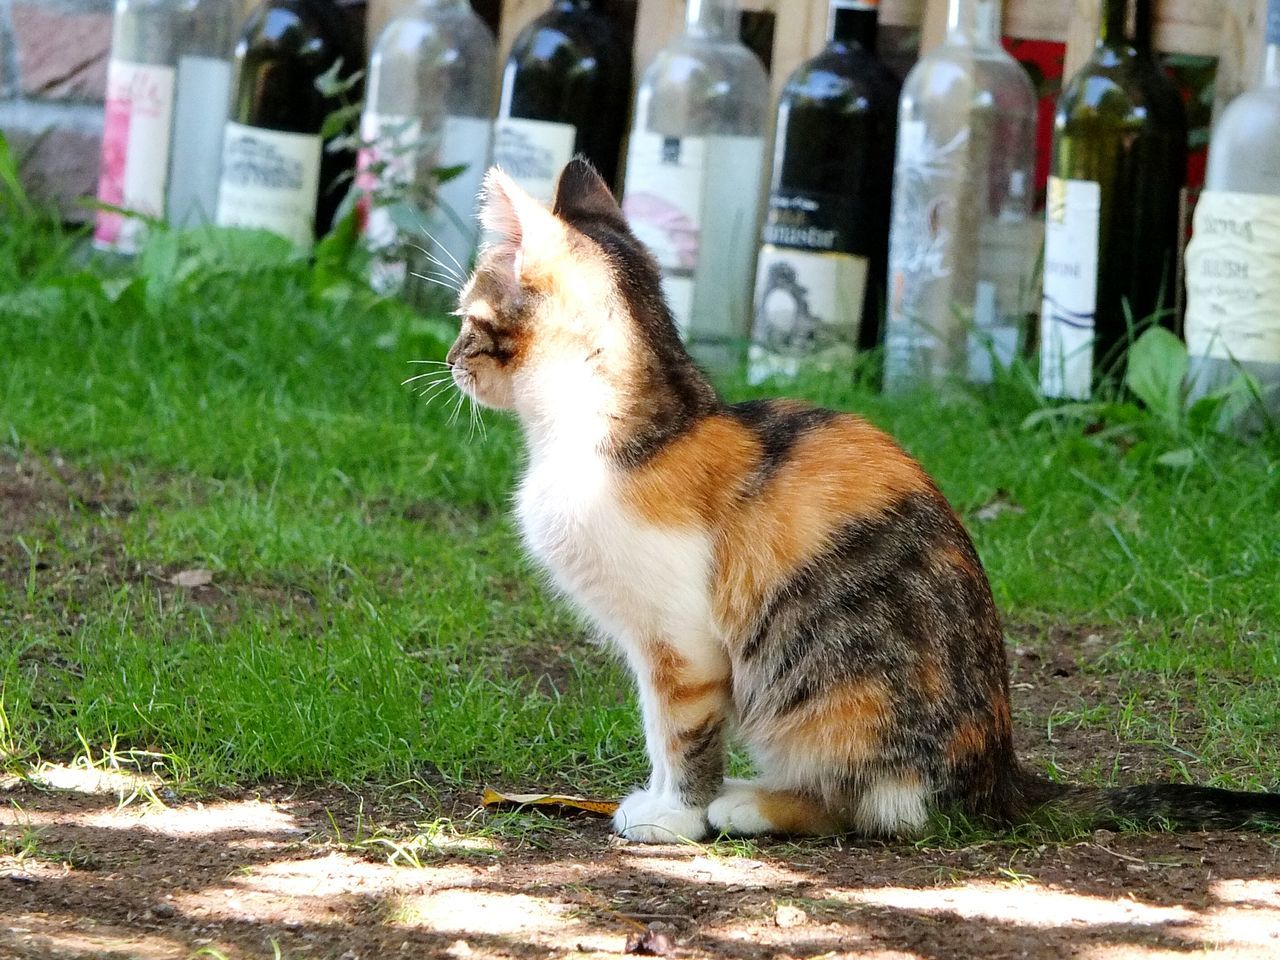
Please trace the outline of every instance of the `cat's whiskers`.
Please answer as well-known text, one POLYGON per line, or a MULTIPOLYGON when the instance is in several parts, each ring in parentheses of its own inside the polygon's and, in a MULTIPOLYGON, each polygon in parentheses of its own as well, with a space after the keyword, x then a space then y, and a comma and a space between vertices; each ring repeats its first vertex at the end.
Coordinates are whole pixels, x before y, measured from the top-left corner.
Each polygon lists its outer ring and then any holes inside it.
POLYGON ((461 292, 461 287, 460 282, 455 278, 450 275, 437 271, 429 271, 426 275, 420 274, 414 275, 424 278, 433 278, 455 292, 461 292))
POLYGON ((441 396, 448 394, 448 390, 452 383, 452 381, 435 383, 421 391, 418 396, 424 400, 424 406, 428 407, 437 399, 441 396))
POLYGON ((426 248, 420 245, 410 242, 407 245, 421 253, 429 262, 438 267, 443 271, 459 281, 463 279, 462 275, 455 269, 437 258, 426 248))
POLYGON ((452 373, 438 370, 432 370, 425 373, 419 374, 402 381, 401 386, 406 385, 428 378, 438 378, 442 379, 447 378, 452 379, 452 373))
POLYGON ((424 223, 420 221, 419 228, 426 237, 442 252, 443 252, 460 272, 465 273, 466 269, 449 250, 446 246, 427 229, 424 223))
POLYGON ((411 275, 424 281, 438 285, 456 294, 460 292, 460 288, 456 285, 452 283, 447 283, 429 276, 414 272, 411 275))

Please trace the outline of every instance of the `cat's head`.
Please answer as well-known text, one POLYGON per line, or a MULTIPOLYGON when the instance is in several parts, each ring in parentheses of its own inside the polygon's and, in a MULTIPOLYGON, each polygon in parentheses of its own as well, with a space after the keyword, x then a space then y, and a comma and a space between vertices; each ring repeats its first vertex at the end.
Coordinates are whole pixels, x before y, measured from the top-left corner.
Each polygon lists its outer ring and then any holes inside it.
POLYGON ((586 160, 574 159, 562 171, 552 207, 547 209, 496 167, 486 175, 480 218, 491 239, 459 297, 460 333, 447 357, 457 386, 484 406, 516 411, 525 423, 559 424, 586 419, 618 436, 644 426, 636 421, 656 416, 652 401, 674 384, 704 400, 711 393, 685 352, 662 296, 658 265, 632 233, 608 186, 586 160))

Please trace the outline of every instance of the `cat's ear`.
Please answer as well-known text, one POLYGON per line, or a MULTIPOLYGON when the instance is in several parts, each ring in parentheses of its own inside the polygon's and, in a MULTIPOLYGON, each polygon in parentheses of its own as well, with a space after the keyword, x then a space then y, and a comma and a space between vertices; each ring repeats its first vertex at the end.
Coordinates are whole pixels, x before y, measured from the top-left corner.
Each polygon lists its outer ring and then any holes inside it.
POLYGON ((605 218, 615 220, 625 224, 625 218, 622 211, 607 184, 594 167, 587 159, 579 155, 572 159, 563 169, 559 178, 552 213, 569 223, 577 219, 605 218))
POLYGON ((517 184, 510 176, 495 166, 488 171, 483 182, 479 218, 484 229, 500 242, 508 243, 522 250, 537 249, 561 230, 555 219, 547 209, 517 184))

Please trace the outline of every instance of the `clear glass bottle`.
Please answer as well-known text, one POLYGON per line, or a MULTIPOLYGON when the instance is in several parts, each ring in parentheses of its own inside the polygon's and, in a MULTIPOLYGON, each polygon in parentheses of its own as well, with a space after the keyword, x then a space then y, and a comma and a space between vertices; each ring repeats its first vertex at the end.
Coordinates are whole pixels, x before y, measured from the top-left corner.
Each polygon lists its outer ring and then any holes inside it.
POLYGON ((638 94, 627 156, 623 208, 636 235, 650 248, 662 268, 664 292, 694 357, 716 370, 739 365, 749 331, 752 283, 760 220, 769 93, 767 76, 759 59, 738 39, 739 13, 734 0, 688 0, 685 32, 657 54, 644 73, 638 94))
POLYGON ((177 228, 213 222, 216 213, 223 136, 231 94, 233 49, 238 7, 226 0, 198 0, 178 44, 172 154, 167 201, 168 222, 177 228))
POLYGON ((890 250, 889 306, 886 339, 885 382, 887 390, 950 377, 989 383, 994 364, 1009 365, 1024 343, 1028 314, 1035 311, 1034 277, 1039 231, 1032 218, 1037 98, 1028 73, 1001 45, 999 0, 950 0, 946 41, 920 59, 906 79, 901 99, 890 250))
POLYGON ((1152 0, 1103 0, 1099 36, 1093 55, 1064 88, 1057 104, 1053 153, 1047 203, 1041 331, 1040 383, 1045 396, 1082 400, 1091 397, 1097 383, 1118 378, 1130 342, 1143 325, 1154 323, 1175 328, 1181 197, 1187 174, 1187 118, 1179 92, 1162 70, 1153 50, 1154 12, 1152 0))
POLYGON ((756 273, 755 313, 748 376, 754 383, 773 375, 794 376, 802 370, 851 372, 855 351, 879 346, 887 270, 890 204, 899 83, 877 55, 879 0, 830 0, 827 47, 789 76, 778 105, 769 201, 756 273))
POLYGON ((576 153, 586 156, 610 185, 615 183, 631 88, 631 55, 619 25, 606 14, 604 0, 552 0, 548 10, 534 20, 517 36, 504 67, 494 134, 494 162, 537 199, 550 204, 560 170, 576 153))
POLYGON ((465 0, 413 0, 382 30, 371 56, 361 128, 362 149, 357 180, 366 241, 375 256, 373 283, 387 293, 407 285, 422 293, 433 286, 425 281, 406 279, 412 274, 428 275, 435 270, 427 256, 448 263, 468 264, 476 246, 475 203, 490 156, 495 44, 492 34, 465 0), (438 176, 442 169, 452 174, 442 183, 438 176))
POLYGON ((1244 370, 1260 380, 1266 405, 1274 419, 1280 420, 1280 0, 1269 0, 1266 27, 1266 53, 1261 83, 1234 100, 1224 112, 1212 136, 1206 185, 1196 209, 1193 239, 1186 254, 1187 302, 1185 333, 1191 358, 1190 381, 1193 398, 1226 386, 1244 370))
MULTIPOLYGON (((177 79, 177 55, 195 0, 116 0, 108 72, 98 198, 101 203, 153 218, 164 217, 177 79)), ((136 253, 146 233, 146 220, 102 209, 97 215, 94 242, 99 249, 124 254, 136 253)))

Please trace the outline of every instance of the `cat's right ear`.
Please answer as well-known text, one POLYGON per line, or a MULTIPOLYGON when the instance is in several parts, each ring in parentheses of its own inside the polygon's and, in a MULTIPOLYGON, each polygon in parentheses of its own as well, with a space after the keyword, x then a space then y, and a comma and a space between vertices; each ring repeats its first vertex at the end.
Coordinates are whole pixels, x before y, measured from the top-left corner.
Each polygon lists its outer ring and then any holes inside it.
POLYGON ((511 244, 523 252, 539 250, 561 232, 555 217, 546 208, 523 189, 507 174, 495 166, 488 171, 483 182, 479 217, 483 228, 500 243, 511 244))

